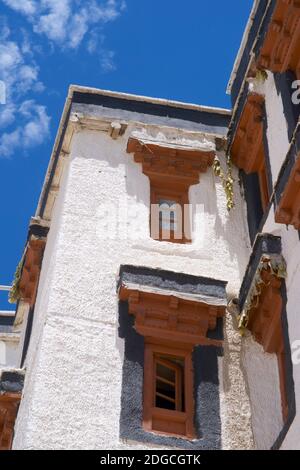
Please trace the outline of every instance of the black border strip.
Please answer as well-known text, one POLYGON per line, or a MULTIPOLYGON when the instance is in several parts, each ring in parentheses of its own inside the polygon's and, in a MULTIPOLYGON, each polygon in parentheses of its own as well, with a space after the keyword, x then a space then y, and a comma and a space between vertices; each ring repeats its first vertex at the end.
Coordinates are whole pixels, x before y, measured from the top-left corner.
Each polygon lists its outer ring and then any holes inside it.
POLYGON ((247 267, 245 273, 240 290, 239 297, 239 305, 241 312, 245 302, 250 288, 259 264, 262 254, 281 254, 282 250, 281 237, 276 236, 269 234, 259 234, 256 238, 255 243, 253 247, 249 262, 247 267))
POLYGON ((273 14, 273 11, 276 4, 276 0, 272 0, 271 4, 268 11, 267 18, 263 19, 268 7, 268 0, 261 0, 258 7, 253 23, 249 32, 248 39, 244 48, 242 56, 236 74, 236 76, 232 84, 231 91, 232 106, 234 107, 236 103, 241 90, 251 56, 251 53, 254 47, 257 36, 259 39, 257 43, 256 48, 260 49, 262 45, 265 35, 264 31, 266 31, 269 24, 270 20, 269 16, 273 14))
POLYGON ((167 290, 172 290, 179 293, 183 293, 199 295, 203 294, 209 296, 224 300, 227 300, 226 289, 227 282, 200 276, 198 276, 159 269, 130 265, 121 265, 120 268, 118 284, 118 290, 123 283, 129 282, 133 284, 149 286, 158 289, 162 291, 167 290))
POLYGON ((97 106, 111 109, 124 110, 137 113, 163 117, 197 123, 201 123, 213 128, 218 128, 218 127, 227 129, 231 118, 231 115, 220 113, 213 109, 211 110, 200 110, 176 106, 160 103, 153 103, 146 101, 138 100, 133 97, 129 99, 121 96, 111 96, 94 93, 74 91, 72 102, 78 104, 95 105, 97 106))

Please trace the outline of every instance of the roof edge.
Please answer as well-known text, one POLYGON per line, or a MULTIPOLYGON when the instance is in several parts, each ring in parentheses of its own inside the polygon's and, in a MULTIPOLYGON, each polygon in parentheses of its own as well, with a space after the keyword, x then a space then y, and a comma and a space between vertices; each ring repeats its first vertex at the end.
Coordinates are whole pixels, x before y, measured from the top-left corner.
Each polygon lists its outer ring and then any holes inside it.
POLYGON ((160 98, 155 98, 141 95, 137 95, 128 93, 118 92, 90 87, 86 87, 72 84, 69 89, 70 94, 73 96, 74 92, 81 93, 87 93, 94 94, 122 99, 130 101, 133 100, 137 101, 163 105, 170 106, 176 108, 191 109, 204 112, 221 114, 230 116, 233 112, 229 109, 216 107, 212 107, 172 100, 160 98))
POLYGON ((236 57, 230 77, 228 83, 226 91, 226 92, 229 96, 231 93, 232 86, 235 80, 239 66, 240 66, 241 61, 244 51, 246 45, 248 40, 249 34, 250 32, 256 15, 260 0, 254 0, 254 1, 246 27, 244 31, 241 43, 236 57))

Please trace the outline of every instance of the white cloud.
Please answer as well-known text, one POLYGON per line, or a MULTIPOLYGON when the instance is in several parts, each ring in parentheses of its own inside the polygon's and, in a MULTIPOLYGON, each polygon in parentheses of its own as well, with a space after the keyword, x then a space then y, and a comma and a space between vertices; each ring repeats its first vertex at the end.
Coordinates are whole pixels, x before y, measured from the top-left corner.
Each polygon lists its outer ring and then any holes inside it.
POLYGON ((19 121, 24 121, 23 125, 10 132, 3 133, 0 143, 0 156, 8 158, 13 155, 16 150, 21 149, 25 151, 37 145, 40 145, 49 135, 50 118, 47 114, 46 108, 43 106, 38 104, 33 100, 27 100, 22 103, 17 110, 19 121))
POLYGON ((3 4, 4 3, 11 8, 21 13, 28 15, 33 15, 36 11, 37 2, 34 0, 3 0, 3 4))
POLYGON ((2 134, 0 144, 0 156, 3 157, 10 157, 18 146, 20 145, 20 128, 17 128, 16 130, 10 133, 6 133, 2 134))
POLYGON ((15 118, 16 109, 16 105, 12 103, 7 104, 3 105, 0 113, 0 128, 6 127, 10 125, 14 122, 15 118))
POLYGON ((33 18, 34 31, 37 33, 45 34, 48 38, 54 42, 62 43, 66 39, 68 26, 68 22, 70 18, 71 14, 71 0, 41 0, 40 5, 41 8, 38 10, 38 14, 33 18))
POLYGON ((16 149, 26 150, 34 145, 39 145, 48 136, 50 120, 45 107, 36 103, 33 99, 30 100, 26 99, 28 93, 37 93, 43 91, 44 87, 43 83, 39 79, 39 68, 33 59, 29 42, 20 45, 11 39, 9 29, 6 25, 6 32, 4 36, 2 33, 2 40, 0 44, 0 80, 5 86, 6 102, 0 106, 0 128, 2 128, 0 146, 0 157, 10 157, 16 149), (14 124, 15 128, 11 129, 14 124))
POLYGON ((9 73, 12 69, 17 67, 21 61, 21 55, 17 44, 11 41, 7 41, 0 44, 0 71, 1 69, 3 75, 9 73))
POLYGON ((114 51, 104 50, 103 49, 101 56, 100 63, 101 67, 104 72, 108 72, 112 71, 116 69, 116 66, 114 60, 115 55, 114 51))
POLYGON ((10 157, 16 149, 26 149, 42 143, 49 133, 50 120, 46 107, 39 104, 33 98, 35 93, 42 93, 45 88, 39 77, 39 67, 35 60, 40 52, 37 45, 31 46, 30 35, 35 34, 43 36, 49 40, 48 45, 52 48, 58 47, 66 53, 70 50, 75 50, 84 42, 89 53, 98 55, 101 69, 106 72, 114 71, 116 67, 114 62, 115 52, 107 49, 103 46, 105 37, 102 31, 104 25, 115 20, 123 11, 126 7, 125 0, 0 0, 5 5, 25 17, 31 27, 31 31, 20 29, 18 33, 18 40, 12 37, 11 31, 5 17, 0 15, 0 81, 5 84, 6 92, 6 104, 0 106, 0 126, 3 130, 0 143, 0 157, 10 157))
POLYGON ((73 49, 77 48, 93 25, 104 24, 115 20, 125 8, 126 4, 124 0, 32 0, 23 1, 13 0, 1 0, 8 6, 18 12, 26 16, 31 23, 35 33, 44 35, 51 41, 63 47, 73 49))
POLYGON ((38 80, 39 68, 29 54, 23 53, 17 42, 13 41, 8 39, 2 41, 0 45, 0 79, 5 83, 7 98, 8 99, 14 95, 21 95, 28 92, 38 80))

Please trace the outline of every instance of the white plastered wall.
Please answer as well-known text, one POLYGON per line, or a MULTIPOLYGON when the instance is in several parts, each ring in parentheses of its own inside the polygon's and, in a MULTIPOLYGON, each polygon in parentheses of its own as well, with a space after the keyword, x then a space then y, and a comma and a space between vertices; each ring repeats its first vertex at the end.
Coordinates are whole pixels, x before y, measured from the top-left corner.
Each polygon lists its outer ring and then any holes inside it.
MULTIPOLYGON (((63 449, 107 449, 146 448, 144 444, 120 442, 119 427, 122 369, 124 344, 118 337, 118 301, 116 293, 116 279, 121 264, 133 264, 210 277, 229 281, 228 292, 237 295, 249 255, 244 206, 237 183, 235 188, 236 208, 229 215, 226 208, 226 199, 221 181, 215 178, 211 169, 201 176, 200 183, 190 189, 190 202, 204 204, 204 213, 201 209, 195 216, 199 229, 196 241, 190 245, 177 245, 154 241, 149 236, 149 208, 150 190, 148 178, 142 174, 142 169, 126 151, 128 137, 134 132, 151 132, 146 126, 130 124, 124 136, 113 141, 105 132, 82 130, 74 134, 71 154, 65 170, 55 207, 44 257, 36 305, 33 332, 27 360, 27 370, 24 392, 16 425, 14 449, 63 449), (138 230, 145 236, 143 240, 102 238, 104 205, 114 206, 118 200, 121 204, 130 203, 133 213, 139 216, 138 230)), ((224 363, 220 369, 220 382, 224 384, 221 403, 222 433, 224 447, 247 448, 252 446, 248 399, 240 369, 238 355, 227 355, 226 350, 224 363), (230 410, 234 406, 235 420, 230 410), (225 375, 231 379, 224 382, 225 375)), ((162 138, 181 140, 191 138, 175 130, 163 128, 155 132, 162 138)), ((212 148, 213 140, 195 134, 191 137, 206 148, 212 148)), ((228 325, 228 337, 232 336, 232 327, 228 325)))
POLYGON ((287 123, 285 118, 282 98, 276 87, 273 73, 268 72, 266 81, 254 79, 250 80, 250 90, 265 96, 265 103, 267 122, 267 138, 269 150, 269 156, 272 176, 273 186, 277 181, 279 173, 288 151, 289 147, 289 143, 287 123))
POLYGON ((18 357, 19 335, 17 334, 0 332, 0 375, 1 373, 1 369, 9 368, 18 367, 18 357))

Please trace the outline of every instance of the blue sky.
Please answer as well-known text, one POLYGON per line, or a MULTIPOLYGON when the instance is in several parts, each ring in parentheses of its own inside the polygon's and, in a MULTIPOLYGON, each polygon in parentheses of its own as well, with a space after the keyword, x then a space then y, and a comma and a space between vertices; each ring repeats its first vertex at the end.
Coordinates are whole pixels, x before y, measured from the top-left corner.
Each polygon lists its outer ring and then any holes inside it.
MULTIPOLYGON (((0 104, 0 193, 1 207, 0 284, 10 284, 16 267, 23 251, 29 220, 35 211, 69 84, 75 84, 222 107, 230 107, 229 97, 225 93, 230 73, 252 5, 253 0, 185 0, 0 0, 0 80, 6 84, 6 104, 0 104)), ((7 309, 4 293, 0 294, 0 309, 7 309)))

